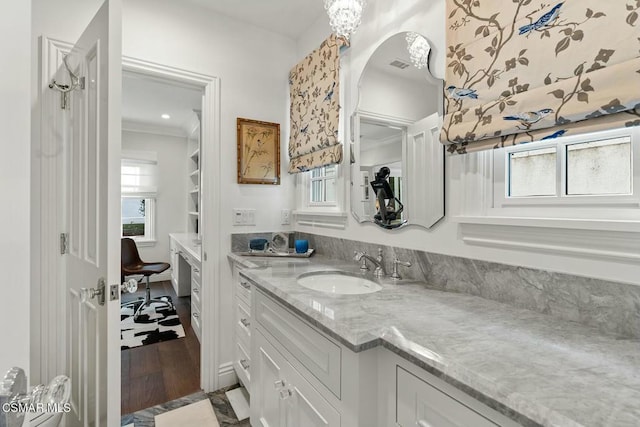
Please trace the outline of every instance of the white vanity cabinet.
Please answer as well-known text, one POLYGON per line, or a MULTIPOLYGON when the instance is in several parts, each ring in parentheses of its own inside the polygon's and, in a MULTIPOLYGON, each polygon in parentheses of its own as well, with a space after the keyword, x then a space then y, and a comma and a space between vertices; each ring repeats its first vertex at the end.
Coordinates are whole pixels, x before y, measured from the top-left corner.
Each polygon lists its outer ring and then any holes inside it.
POLYGON ((250 283, 239 275, 241 268, 238 264, 234 264, 233 271, 233 278, 235 294, 234 303, 235 318, 234 319, 234 357, 233 366, 237 376, 246 389, 250 391, 251 377, 251 326, 252 322, 251 307, 251 287, 250 283))
POLYGON ((236 342, 240 352, 234 365, 239 376, 251 393, 251 426, 256 427, 331 427, 335 426, 348 427, 517 427, 517 423, 388 349, 379 346, 356 353, 322 332, 237 272, 236 298, 238 306, 236 322, 236 342), (246 358, 250 371, 241 364, 241 358, 246 358), (250 326, 246 332, 242 319, 248 319, 250 326), (249 341, 248 359, 246 351, 247 337, 249 341), (250 308, 250 318, 246 313, 247 304, 250 308))
POLYGON ((253 426, 274 427, 340 427, 340 415, 306 379, 298 372, 263 334, 259 327, 255 332, 253 359, 254 380, 252 384, 251 417, 251 422, 253 426))
POLYGON ((520 426, 517 423, 492 409, 456 388, 386 349, 380 352, 378 372, 380 388, 380 426, 386 425, 400 427, 494 427, 498 426, 509 427, 520 426))

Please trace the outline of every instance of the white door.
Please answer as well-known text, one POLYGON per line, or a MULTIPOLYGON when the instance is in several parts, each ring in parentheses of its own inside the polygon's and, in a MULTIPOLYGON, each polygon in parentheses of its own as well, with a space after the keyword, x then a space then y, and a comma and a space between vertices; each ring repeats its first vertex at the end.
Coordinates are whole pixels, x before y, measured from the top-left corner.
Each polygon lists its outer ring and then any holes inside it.
POLYGON ((435 113, 408 127, 407 132, 406 152, 404 157, 406 161, 404 177, 407 197, 402 201, 405 205, 406 217, 411 224, 418 224, 428 228, 435 224, 438 220, 444 216, 444 149, 438 138, 441 120, 439 114, 435 113))
MULTIPOLYGON (((72 72, 79 77, 79 88, 69 93, 68 108, 64 113, 64 209, 65 227, 68 234, 68 253, 63 256, 63 273, 66 286, 66 347, 67 375, 72 379, 71 412, 66 418, 66 426, 119 426, 120 395, 119 298, 110 301, 109 284, 119 284, 120 232, 120 166, 121 30, 121 0, 106 0, 67 57, 67 62, 72 72), (83 289, 97 288, 99 280, 106 284, 104 303, 100 304, 100 296, 82 298, 83 289)), ((55 76, 61 76, 68 72, 62 67, 55 76)))
POLYGON ((289 385, 287 401, 286 402, 286 427, 296 427, 300 426, 311 427, 340 427, 340 416, 337 412, 307 380, 303 378, 297 370, 289 364, 286 364, 286 378, 289 385))

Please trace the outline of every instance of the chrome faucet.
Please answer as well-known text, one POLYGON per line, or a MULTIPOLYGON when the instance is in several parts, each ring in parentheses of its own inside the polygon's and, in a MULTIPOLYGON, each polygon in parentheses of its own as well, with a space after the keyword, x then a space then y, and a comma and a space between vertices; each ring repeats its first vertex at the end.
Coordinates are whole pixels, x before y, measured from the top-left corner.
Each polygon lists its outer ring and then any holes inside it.
POLYGON ((376 266, 374 273, 374 277, 379 278, 385 277, 386 273, 383 261, 383 252, 381 248, 378 249, 378 257, 374 258, 365 252, 354 251, 354 261, 358 262, 363 261, 359 269, 364 272, 370 270, 366 262, 368 260, 376 266))
POLYGON ((393 265, 393 272, 391 276, 391 278, 397 280, 401 280, 402 278, 399 273, 398 270, 398 266, 400 265, 406 267, 410 267, 413 265, 409 262, 401 261, 396 257, 394 260, 393 265))

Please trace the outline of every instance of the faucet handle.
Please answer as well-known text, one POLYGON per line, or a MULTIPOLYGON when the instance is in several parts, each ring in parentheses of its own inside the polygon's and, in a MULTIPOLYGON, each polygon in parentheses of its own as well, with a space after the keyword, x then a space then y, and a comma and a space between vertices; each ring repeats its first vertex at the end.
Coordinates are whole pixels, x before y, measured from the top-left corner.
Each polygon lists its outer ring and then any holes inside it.
POLYGON ((413 265, 409 262, 403 261, 401 261, 396 257, 393 262, 393 272, 391 276, 392 279, 398 280, 402 279, 398 272, 398 265, 401 265, 406 267, 410 267, 413 265))
POLYGON ((367 264, 366 253, 367 252, 364 252, 354 251, 354 261, 359 262, 361 261, 360 270, 364 272, 370 270, 367 264))

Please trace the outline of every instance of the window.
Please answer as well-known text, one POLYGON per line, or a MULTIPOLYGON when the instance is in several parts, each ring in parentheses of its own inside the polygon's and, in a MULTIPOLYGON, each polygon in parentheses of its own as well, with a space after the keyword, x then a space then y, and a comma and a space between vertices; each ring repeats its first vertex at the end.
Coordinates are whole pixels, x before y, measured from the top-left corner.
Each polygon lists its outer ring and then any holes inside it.
POLYGON ((336 189, 337 165, 331 165, 311 170, 309 182, 310 188, 310 205, 321 206, 336 206, 336 189))
POLYGON ((155 153, 145 152, 137 152, 135 153, 123 153, 123 158, 121 164, 121 222, 122 226, 121 233, 122 237, 131 237, 139 243, 153 244, 155 240, 154 228, 155 220, 155 204, 157 193, 156 181, 157 177, 157 162, 155 153))
POLYGON ((615 130, 555 139, 553 141, 522 145, 494 151, 494 207, 541 206, 554 206, 583 205, 587 207, 600 207, 624 204, 640 199, 639 180, 640 139, 638 128, 625 128, 615 130))

